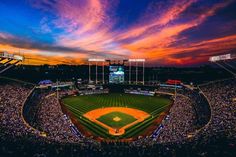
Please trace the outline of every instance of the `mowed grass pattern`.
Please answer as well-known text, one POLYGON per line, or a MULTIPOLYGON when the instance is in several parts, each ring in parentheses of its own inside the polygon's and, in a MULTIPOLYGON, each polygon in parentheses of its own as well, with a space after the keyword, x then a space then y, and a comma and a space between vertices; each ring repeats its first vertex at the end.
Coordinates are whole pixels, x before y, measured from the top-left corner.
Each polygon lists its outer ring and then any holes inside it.
POLYGON ((112 139, 117 138, 126 138, 135 136, 139 135, 139 133, 144 131, 147 127, 151 125, 152 121, 159 116, 159 114, 165 110, 170 104, 171 100, 165 97, 157 96, 149 96, 139 95, 114 93, 110 93, 110 94, 88 95, 68 97, 62 100, 65 105, 78 119, 87 129, 95 134, 95 135, 103 137, 112 139), (138 109, 148 113, 152 116, 143 122, 137 124, 126 129, 127 133, 126 133, 120 137, 114 137, 109 134, 107 129, 99 125, 94 123, 82 116, 84 114, 92 110, 100 108, 104 108, 107 107, 126 107, 138 109))
POLYGON ((97 120, 113 128, 117 128, 118 129, 123 127, 124 126, 137 120, 137 119, 132 116, 129 115, 124 113, 118 112, 112 112, 110 113, 109 113, 98 118, 97 120), (114 118, 116 118, 116 117, 120 119, 119 121, 115 121, 114 118))
POLYGON ((89 111, 99 108, 106 107, 126 107, 138 109, 142 110, 146 112, 155 116, 156 115, 165 110, 166 106, 170 105, 170 99, 162 97, 156 96, 153 97, 149 96, 127 94, 126 94, 111 93, 113 94, 88 95, 74 97, 70 97, 63 99, 64 104, 69 107, 71 107, 77 110, 82 114, 84 114, 89 111))

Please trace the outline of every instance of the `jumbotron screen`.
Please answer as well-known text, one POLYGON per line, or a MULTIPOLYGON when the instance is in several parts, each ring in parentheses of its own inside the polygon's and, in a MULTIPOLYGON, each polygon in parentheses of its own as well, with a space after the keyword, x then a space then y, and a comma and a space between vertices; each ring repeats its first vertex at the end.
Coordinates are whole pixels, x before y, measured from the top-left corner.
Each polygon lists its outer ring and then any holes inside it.
POLYGON ((125 82, 124 81, 124 67, 122 66, 110 66, 109 69, 110 73, 109 74, 109 83, 113 83, 117 84, 125 82))

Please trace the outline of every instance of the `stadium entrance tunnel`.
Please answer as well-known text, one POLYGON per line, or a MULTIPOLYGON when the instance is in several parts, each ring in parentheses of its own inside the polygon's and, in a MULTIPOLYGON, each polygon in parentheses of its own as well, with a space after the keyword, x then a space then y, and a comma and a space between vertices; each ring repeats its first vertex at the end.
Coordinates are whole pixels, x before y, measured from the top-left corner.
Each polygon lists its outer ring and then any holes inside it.
POLYGON ((143 111, 136 109, 124 107, 107 107, 105 108, 101 108, 93 110, 88 112, 83 115, 85 117, 91 121, 107 129, 110 135, 117 136, 119 136, 125 134, 125 130, 130 127, 131 127, 140 122, 142 122, 149 117, 151 115, 143 111))

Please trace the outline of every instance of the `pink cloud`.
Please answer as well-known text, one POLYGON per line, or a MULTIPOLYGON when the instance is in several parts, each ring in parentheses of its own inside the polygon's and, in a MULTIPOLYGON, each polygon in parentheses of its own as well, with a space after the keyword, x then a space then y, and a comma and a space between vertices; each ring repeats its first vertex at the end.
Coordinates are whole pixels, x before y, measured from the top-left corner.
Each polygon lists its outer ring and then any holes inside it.
MULTIPOLYGON (((204 50, 207 55, 213 54, 225 50, 235 48, 236 40, 235 35, 203 41, 196 43, 191 42, 186 45, 173 44, 187 38, 187 37, 180 38, 179 35, 185 31, 199 26, 212 16, 219 10, 229 5, 234 0, 225 1, 217 3, 210 7, 207 7, 195 16, 183 22, 177 21, 181 18, 184 18, 184 12, 192 6, 193 4, 198 2, 198 0, 189 0, 173 1, 173 4, 164 9, 158 16, 155 16, 157 8, 152 6, 153 12, 150 16, 150 10, 139 19, 137 21, 134 25, 132 25, 125 30, 120 31, 112 30, 117 21, 110 16, 107 12, 113 9, 111 1, 107 0, 75 0, 69 1, 65 0, 61 0, 54 3, 48 0, 42 0, 44 1, 34 3, 36 7, 56 14, 58 18, 53 21, 56 27, 61 28, 66 32, 56 36, 56 44, 72 48, 79 48, 90 51, 94 51, 94 56, 98 55, 117 57, 135 57, 146 58, 153 62, 157 61, 161 59, 166 63, 189 64, 193 62, 202 62, 208 60, 202 53, 196 54, 196 52, 204 50), (188 54, 181 58, 176 57, 174 56, 180 54, 188 54), (131 38, 130 42, 120 42, 131 38), (154 31, 153 27, 158 27, 158 29, 154 31), (195 57, 195 61, 193 61, 191 55, 195 57)), ((92 54, 81 55, 76 57, 88 57, 92 54)), ((42 25, 43 29, 47 30, 47 25, 42 25)))

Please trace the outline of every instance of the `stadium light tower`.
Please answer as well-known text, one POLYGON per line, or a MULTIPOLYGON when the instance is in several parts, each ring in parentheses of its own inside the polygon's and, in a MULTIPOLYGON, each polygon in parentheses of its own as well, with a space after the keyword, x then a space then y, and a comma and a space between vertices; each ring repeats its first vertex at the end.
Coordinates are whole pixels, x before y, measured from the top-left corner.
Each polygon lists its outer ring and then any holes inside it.
POLYGON ((132 69, 131 64, 132 62, 129 62, 129 84, 131 84, 131 67, 132 69))
POLYGON ((142 64, 143 66, 143 70, 142 68, 143 74, 142 84, 144 85, 145 81, 145 76, 144 78, 145 70, 145 59, 130 59, 128 60, 129 64, 129 84, 131 84, 131 75, 132 71, 131 67, 132 69, 131 64, 133 62, 135 62, 136 68, 136 79, 135 84, 138 84, 138 63, 140 63, 140 62, 144 64, 142 64))
POLYGON ((221 64, 220 65, 220 61, 225 61, 235 59, 236 57, 232 57, 232 55, 230 54, 223 54, 225 55, 211 56, 209 59, 209 61, 216 64, 230 73, 235 77, 236 77, 236 73, 235 73, 226 67, 221 64))
POLYGON ((3 65, 0 65, 4 67, 0 72, 0 74, 4 72, 9 69, 15 65, 20 62, 23 62, 24 61, 24 57, 22 56, 11 54, 10 54, 7 52, 0 52, 0 63, 3 61, 7 61, 1 64, 3 65))
POLYGON ((96 74, 95 72, 96 77, 95 82, 97 85, 98 81, 98 73, 97 75, 98 71, 98 68, 97 70, 98 67, 97 68, 98 63, 98 62, 102 62, 102 67, 103 65, 102 72, 103 77, 102 75, 103 81, 103 83, 105 83, 104 80, 104 62, 106 62, 106 60, 105 59, 91 58, 89 60, 88 58, 89 66, 89 83, 91 83, 91 62, 95 62, 96 64, 96 74))

